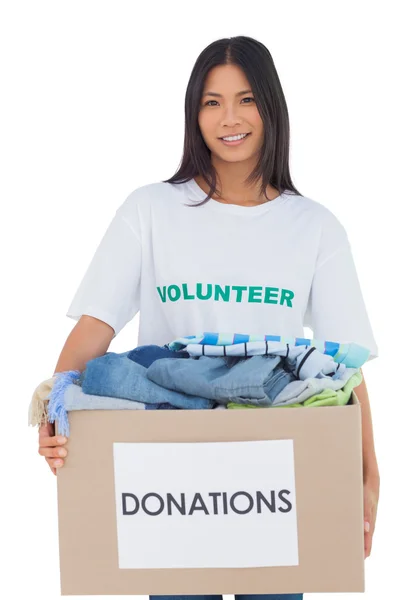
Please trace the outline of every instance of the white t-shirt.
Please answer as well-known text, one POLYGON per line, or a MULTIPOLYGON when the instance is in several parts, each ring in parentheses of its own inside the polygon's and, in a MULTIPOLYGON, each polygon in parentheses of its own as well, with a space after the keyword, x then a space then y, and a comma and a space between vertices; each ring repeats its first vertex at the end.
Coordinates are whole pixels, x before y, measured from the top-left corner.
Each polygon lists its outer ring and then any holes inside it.
POLYGON ((252 207, 225 204, 213 199, 198 207, 184 206, 207 198, 205 193, 193 179, 184 184, 152 183, 136 188, 118 208, 95 253, 68 309, 67 316, 77 320, 83 314, 95 317, 109 324, 117 334, 140 310, 138 345, 152 344, 163 345, 179 337, 205 332, 228 332, 304 337, 304 325, 311 328, 315 339, 339 342, 357 342, 371 351, 370 359, 377 356, 378 351, 369 320, 345 229, 329 209, 314 200, 287 191, 274 200, 252 207))

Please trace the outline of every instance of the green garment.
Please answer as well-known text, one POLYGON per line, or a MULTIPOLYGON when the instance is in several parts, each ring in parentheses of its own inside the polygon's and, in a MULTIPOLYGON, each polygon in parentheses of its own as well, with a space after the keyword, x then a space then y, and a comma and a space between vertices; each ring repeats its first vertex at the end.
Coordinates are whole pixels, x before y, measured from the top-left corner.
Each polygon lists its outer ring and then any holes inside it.
POLYGON ((274 408, 295 407, 300 407, 304 405, 301 403, 296 403, 288 405, 281 405, 274 407, 263 406, 247 404, 239 404, 231 402, 227 404, 227 409, 233 409, 254 408, 274 408))
POLYGON ((361 372, 358 371, 349 379, 343 388, 336 391, 330 390, 325 390, 319 394, 313 396, 303 402, 303 406, 333 406, 337 405, 340 406, 345 405, 349 402, 353 389, 359 385, 360 385, 363 379, 361 372))
POLYGON ((227 403, 227 409, 254 408, 281 408, 317 406, 340 406, 345 405, 349 402, 353 389, 359 385, 360 385, 363 379, 361 371, 358 371, 350 378, 342 389, 335 391, 328 388, 320 393, 313 396, 301 403, 296 403, 269 407, 247 404, 227 403))
POLYGON ((230 402, 228 403, 227 404, 227 408, 229 409, 233 409, 252 408, 267 408, 263 406, 262 406, 247 404, 239 404, 230 402))

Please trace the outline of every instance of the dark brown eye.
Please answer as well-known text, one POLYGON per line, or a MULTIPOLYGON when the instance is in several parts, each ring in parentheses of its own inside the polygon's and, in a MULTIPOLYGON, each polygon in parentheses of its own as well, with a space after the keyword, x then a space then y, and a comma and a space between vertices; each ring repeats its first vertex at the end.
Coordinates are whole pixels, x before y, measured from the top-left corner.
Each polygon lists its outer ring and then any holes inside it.
MULTIPOLYGON (((255 101, 255 99, 251 97, 245 97, 247 98, 243 98, 242 101, 245 100, 250 100, 255 101)), ((211 101, 208 101, 203 105, 206 106, 210 105, 210 102, 218 102, 214 100, 209 100, 211 101)), ((247 101, 246 103, 248 103, 247 101)))

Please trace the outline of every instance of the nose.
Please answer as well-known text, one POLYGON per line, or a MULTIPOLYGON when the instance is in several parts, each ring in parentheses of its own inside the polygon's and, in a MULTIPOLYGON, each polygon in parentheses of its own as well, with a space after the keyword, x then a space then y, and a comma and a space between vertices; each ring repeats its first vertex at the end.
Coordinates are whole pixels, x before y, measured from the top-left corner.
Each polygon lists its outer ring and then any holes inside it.
POLYGON ((227 106, 224 111, 222 120, 221 121, 221 127, 225 126, 229 127, 233 127, 236 125, 241 124, 241 120, 237 113, 237 109, 233 106, 227 106))

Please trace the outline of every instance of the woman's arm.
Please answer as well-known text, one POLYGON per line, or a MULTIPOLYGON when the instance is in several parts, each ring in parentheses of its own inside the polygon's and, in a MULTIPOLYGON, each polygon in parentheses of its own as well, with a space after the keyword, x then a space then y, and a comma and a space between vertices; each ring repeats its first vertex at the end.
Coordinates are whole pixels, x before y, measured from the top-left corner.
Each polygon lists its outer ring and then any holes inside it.
POLYGON ((361 369, 363 380, 361 384, 353 389, 360 401, 362 420, 362 441, 363 463, 363 470, 364 482, 368 479, 379 479, 379 471, 375 451, 373 435, 373 430, 371 412, 368 393, 364 377, 364 374, 361 369))
POLYGON ((364 523, 364 559, 370 556, 376 521, 378 501, 379 501, 380 479, 374 445, 371 413, 368 394, 366 385, 363 374, 363 380, 361 384, 353 389, 354 390, 360 402, 362 419, 362 442, 363 464, 363 501, 364 523))
POLYGON ((109 347, 115 332, 111 326, 104 322, 94 317, 83 314, 70 333, 59 356, 55 369, 55 373, 70 370, 75 370, 83 371, 88 361, 105 354, 109 347))

